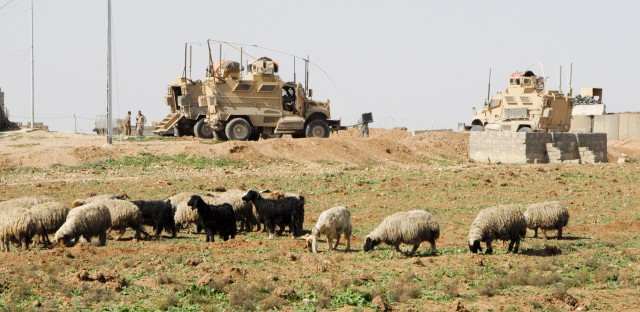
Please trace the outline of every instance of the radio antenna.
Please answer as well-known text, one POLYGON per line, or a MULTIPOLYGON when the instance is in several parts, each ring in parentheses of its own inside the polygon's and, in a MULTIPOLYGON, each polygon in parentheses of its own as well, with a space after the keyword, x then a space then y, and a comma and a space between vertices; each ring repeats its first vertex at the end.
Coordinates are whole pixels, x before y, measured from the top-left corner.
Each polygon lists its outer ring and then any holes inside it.
POLYGON ((491 101, 490 100, 490 96, 491 82, 491 69, 490 67, 489 76, 488 85, 487 102, 491 101))

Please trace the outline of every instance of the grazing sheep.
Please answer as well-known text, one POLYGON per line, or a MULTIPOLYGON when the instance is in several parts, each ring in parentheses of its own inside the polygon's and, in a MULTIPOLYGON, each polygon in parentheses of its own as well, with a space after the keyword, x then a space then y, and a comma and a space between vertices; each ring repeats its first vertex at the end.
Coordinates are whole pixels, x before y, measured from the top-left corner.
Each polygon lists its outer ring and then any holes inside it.
POLYGON ((524 213, 524 217, 527 223, 527 227, 534 230, 534 237, 538 238, 538 228, 543 229, 543 234, 547 239, 546 230, 557 230, 557 237, 558 239, 562 238, 562 228, 568 224, 569 218, 569 212, 566 206, 563 205, 557 201, 553 201, 549 202, 546 202, 531 204, 524 213))
MULTIPOLYGON (((193 194, 190 198, 185 201, 183 201, 178 205, 174 215, 174 221, 176 229, 179 229, 183 227, 187 228, 187 231, 190 235, 191 231, 190 224, 196 224, 197 228, 197 232, 199 233, 201 229, 201 222, 198 213, 194 210, 188 205, 188 201, 191 197, 200 195, 193 194)), ((202 199, 208 204, 216 204, 218 199, 212 196, 201 196, 202 199)))
POLYGON ((209 205, 199 195, 194 195, 187 203, 191 208, 197 212, 202 221, 203 226, 206 232, 206 242, 214 242, 214 236, 217 232, 222 237, 224 241, 228 241, 229 237, 234 238, 237 232, 236 221, 232 206, 228 203, 224 203, 220 205, 209 205))
POLYGON ((13 207, 29 208, 34 205, 42 203, 51 202, 55 201, 55 199, 51 197, 47 196, 32 196, 30 197, 26 197, 16 198, 0 202, 0 209, 5 209, 13 207))
POLYGON ((117 195, 113 194, 99 194, 101 195, 96 195, 89 197, 85 199, 76 199, 73 203, 73 207, 78 207, 87 204, 99 201, 107 200, 124 199, 124 196, 117 195))
POLYGON ((314 253, 318 253, 317 246, 317 242, 320 235, 327 235, 327 242, 329 246, 329 250, 335 250, 339 244, 340 236, 343 232, 347 242, 346 246, 346 250, 350 250, 350 238, 352 230, 351 214, 347 207, 342 206, 338 206, 329 209, 321 213, 316 223, 311 232, 311 249, 314 253), (335 245, 332 246, 332 239, 336 239, 335 245))
POLYGON ((108 200, 99 200, 94 202, 103 204, 108 208, 111 216, 111 229, 120 231, 117 240, 122 239, 127 227, 131 227, 135 232, 134 238, 138 239, 141 238, 141 233, 148 237, 150 235, 142 229, 142 212, 136 205, 126 200, 114 199, 108 200))
POLYGON ((469 234, 469 247, 472 254, 482 250, 480 242, 486 242, 486 254, 491 254, 493 249, 491 244, 493 240, 509 240, 508 252, 517 253, 520 245, 520 239, 525 237, 526 231, 526 222, 523 213, 516 207, 512 205, 501 205, 492 207, 480 211, 472 223, 469 234))
POLYGON ((58 202, 47 202, 45 203, 37 204, 28 209, 32 215, 36 224, 35 234, 40 236, 41 242, 46 246, 52 244, 48 237, 48 234, 54 234, 64 223, 70 210, 68 206, 58 202))
POLYGON ((112 226, 110 210, 103 202, 97 202, 84 205, 70 210, 64 223, 56 232, 53 240, 62 246, 68 246, 79 241, 80 236, 84 237, 89 243, 92 237, 99 236, 99 245, 103 247, 106 243, 107 230, 112 226))
POLYGON ((168 199, 171 203, 173 211, 174 209, 174 215, 177 211, 179 205, 184 202, 186 203, 193 195, 197 195, 199 194, 188 192, 182 192, 184 193, 179 193, 168 198, 168 199))
POLYGON ((246 193, 246 191, 235 189, 234 189, 218 193, 207 193, 208 196, 213 196, 219 198, 214 202, 217 204, 227 203, 232 206, 236 217, 236 221, 240 221, 240 230, 243 230, 247 232, 252 231, 254 225, 259 225, 256 215, 254 213, 254 208, 252 204, 241 199, 246 193))
POLYGON ((28 249, 31 242, 31 238, 35 235, 36 223, 28 209, 21 207, 13 207, 0 210, 0 242, 2 242, 2 251, 9 251, 10 242, 18 242, 23 248, 28 249))
POLYGON ((169 200, 136 200, 131 202, 138 207, 142 213, 142 224, 152 226, 155 231, 155 236, 159 237, 163 229, 168 232, 171 232, 173 238, 176 236, 176 230, 173 211, 171 203, 169 200))
MULTIPOLYGON (((264 198, 271 199, 277 199, 279 200, 285 198, 293 198, 289 201, 295 202, 293 203, 298 202, 296 214, 299 216, 297 222, 296 226, 301 232, 303 228, 304 216, 304 207, 305 201, 304 196, 297 194, 293 193, 289 193, 273 192, 269 190, 263 190, 259 192, 264 198)), ((258 217, 257 210, 254 210, 254 216, 258 217)), ((298 234, 290 233, 297 236, 302 233, 296 233, 298 234)), ((257 224, 264 223, 265 222, 261 222, 257 224)), ((266 228, 263 230, 266 231, 266 228)), ((259 224, 258 229, 259 231, 259 224)))
MULTIPOLYGON (((369 251, 381 243, 385 243, 394 247, 396 251, 409 257, 413 256, 423 241, 428 241, 431 245, 431 250, 432 254, 436 254, 436 241, 439 237, 440 231, 438 221, 428 212, 421 210, 414 210, 406 212, 399 212, 385 218, 379 226, 366 237, 364 247, 365 252, 369 251), (407 253, 400 250, 400 243, 413 245, 413 249, 407 253)), ((393 257, 394 251, 389 256, 393 257)))
POLYGON ((246 195, 241 198, 245 201, 251 201, 255 206, 258 213, 260 222, 263 222, 269 233, 269 239, 273 239, 276 232, 274 227, 279 226, 278 235, 281 235, 287 225, 290 231, 294 236, 298 236, 302 229, 302 220, 304 217, 304 197, 284 197, 276 199, 263 198, 257 191, 249 190, 246 195))

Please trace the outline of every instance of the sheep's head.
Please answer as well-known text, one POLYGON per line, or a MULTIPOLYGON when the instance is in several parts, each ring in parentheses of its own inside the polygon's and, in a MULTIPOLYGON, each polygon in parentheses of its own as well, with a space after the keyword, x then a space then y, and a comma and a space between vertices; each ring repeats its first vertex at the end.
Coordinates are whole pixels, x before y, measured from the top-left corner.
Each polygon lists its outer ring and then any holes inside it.
POLYGON ((307 250, 312 251, 313 240, 313 236, 308 234, 303 237, 303 238, 305 241, 305 249, 309 249, 307 250))
POLYGON ((199 204, 200 206, 203 202, 202 198, 201 197, 197 195, 193 195, 189 200, 187 203, 187 205, 191 207, 191 209, 196 209, 199 204))
POLYGON ((72 245, 71 242, 71 237, 66 236, 62 235, 64 236, 53 238, 55 239, 58 246, 63 247, 69 247, 72 245))
POLYGON ((75 200, 72 205, 73 209, 74 208, 81 206, 85 204, 85 201, 83 200, 75 200))
POLYGON ((369 237, 366 237, 364 247, 363 245, 363 249, 366 253, 367 252, 374 249, 374 247, 380 244, 380 241, 376 239, 373 239, 369 237))
POLYGON ((479 240, 475 240, 471 242, 469 242, 469 248, 472 253, 475 253, 482 252, 482 248, 479 240))
POLYGON ((246 195, 245 194, 242 198, 243 201, 252 201, 259 197, 260 196, 257 192, 253 190, 249 190, 246 195))

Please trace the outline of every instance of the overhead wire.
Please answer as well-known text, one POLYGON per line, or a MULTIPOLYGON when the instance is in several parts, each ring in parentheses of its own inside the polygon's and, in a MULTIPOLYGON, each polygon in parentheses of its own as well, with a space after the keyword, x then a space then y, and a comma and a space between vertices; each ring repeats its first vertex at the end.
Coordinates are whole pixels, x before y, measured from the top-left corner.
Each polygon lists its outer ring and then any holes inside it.
POLYGON ((15 0, 9 0, 4 3, 5 4, 0 5, 0 10, 1 10, 13 2, 15 0))
MULTIPOLYGON (((343 101, 342 95, 339 89, 334 81, 328 73, 321 67, 317 64, 310 61, 308 57, 306 58, 298 56, 294 54, 278 50, 260 46, 255 44, 250 44, 233 42, 225 41, 214 39, 207 39, 210 41, 226 44, 234 49, 239 50, 238 48, 233 45, 253 47, 270 51, 294 57, 294 58, 302 60, 312 65, 321 71, 328 79, 338 94, 338 96, 340 99, 339 107, 341 114, 342 112, 341 105, 343 101)), ((258 59, 257 58, 243 51, 243 53, 255 60, 258 59)))

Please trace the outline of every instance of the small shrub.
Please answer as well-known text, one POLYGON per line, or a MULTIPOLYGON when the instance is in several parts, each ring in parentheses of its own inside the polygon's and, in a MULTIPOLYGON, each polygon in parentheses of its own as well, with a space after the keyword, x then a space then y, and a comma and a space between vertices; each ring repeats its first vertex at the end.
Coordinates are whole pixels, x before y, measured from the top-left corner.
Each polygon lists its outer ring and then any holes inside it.
POLYGON ((368 306, 371 304, 372 298, 371 294, 366 292, 361 292, 351 288, 349 288, 343 292, 339 293, 332 298, 331 304, 332 308, 339 308, 345 305, 356 306, 368 306))
POLYGON ((446 297, 450 299, 454 298, 459 296, 459 280, 457 279, 451 279, 449 280, 444 282, 443 287, 443 291, 446 297))
POLYGON ((170 276, 166 274, 162 274, 161 272, 156 279, 157 283, 160 285, 172 284, 175 283, 174 279, 170 276))
POLYGON ((173 294, 169 294, 165 296, 160 296, 160 297, 156 299, 157 307, 160 310, 165 311, 172 307, 177 307, 179 304, 179 300, 177 296, 173 294))
POLYGON ((234 309, 249 310, 253 310, 260 302, 262 298, 262 294, 259 292, 260 288, 255 285, 248 285, 234 284, 228 293, 229 302, 234 309))

